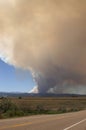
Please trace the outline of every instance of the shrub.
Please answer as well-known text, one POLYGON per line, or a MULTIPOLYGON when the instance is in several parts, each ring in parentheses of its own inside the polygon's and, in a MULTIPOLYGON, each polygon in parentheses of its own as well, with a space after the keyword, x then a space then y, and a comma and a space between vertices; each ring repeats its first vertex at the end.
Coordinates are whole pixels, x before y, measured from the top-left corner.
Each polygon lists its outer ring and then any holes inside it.
POLYGON ((0 104, 0 112, 5 113, 9 110, 14 110, 18 109, 16 105, 11 102, 11 101, 7 99, 3 99, 0 104))
POLYGON ((2 114, 5 118, 8 117, 21 116, 25 115, 24 114, 24 112, 19 109, 16 105, 9 100, 7 99, 3 99, 1 103, 0 104, 0 108, 1 116, 2 118, 2 114))
POLYGON ((21 95, 20 97, 19 95, 18 99, 22 99, 21 95))

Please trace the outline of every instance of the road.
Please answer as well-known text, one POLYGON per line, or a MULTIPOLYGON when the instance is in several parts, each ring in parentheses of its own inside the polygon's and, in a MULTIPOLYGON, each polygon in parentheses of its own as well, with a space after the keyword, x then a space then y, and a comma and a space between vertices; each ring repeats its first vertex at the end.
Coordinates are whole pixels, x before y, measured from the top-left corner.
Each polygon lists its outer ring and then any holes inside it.
POLYGON ((71 113, 62 114, 54 115, 39 115, 26 117, 20 118, 10 119, 0 120, 0 130, 86 130, 86 110, 83 111, 71 113))

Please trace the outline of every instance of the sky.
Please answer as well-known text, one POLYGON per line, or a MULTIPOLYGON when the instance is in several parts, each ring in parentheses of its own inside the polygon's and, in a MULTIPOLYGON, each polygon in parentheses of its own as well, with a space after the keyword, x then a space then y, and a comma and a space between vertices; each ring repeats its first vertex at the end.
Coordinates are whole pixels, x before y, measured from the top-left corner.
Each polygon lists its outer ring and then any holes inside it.
POLYGON ((35 84, 33 80, 30 72, 29 71, 25 71, 18 69, 17 70, 12 66, 7 64, 0 60, 0 92, 28 92, 33 88, 35 84))
POLYGON ((65 93, 82 94, 86 94, 86 0, 0 0, 0 59, 4 62, 0 62, 1 66, 2 79, 1 86, 7 87, 7 89, 14 89, 14 85, 16 91, 26 91, 32 90, 29 92, 50 93, 65 93), (20 70, 27 70, 25 72, 20 70), (33 76, 30 76, 30 72, 31 74, 33 76), (34 84, 33 80, 35 82, 35 86, 34 84), (5 62, 6 64, 2 63, 5 62))

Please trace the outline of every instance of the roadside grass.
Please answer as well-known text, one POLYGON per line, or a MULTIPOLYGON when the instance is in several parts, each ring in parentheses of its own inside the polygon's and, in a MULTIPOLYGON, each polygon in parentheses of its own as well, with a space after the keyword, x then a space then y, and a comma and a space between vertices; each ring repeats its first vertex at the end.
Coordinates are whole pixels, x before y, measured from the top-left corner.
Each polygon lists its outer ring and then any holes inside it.
POLYGON ((55 98, 51 97, 28 97, 26 98, 22 97, 19 97, 15 98, 1 98, 0 101, 0 119, 5 118, 19 117, 24 116, 32 115, 45 114, 59 114, 63 113, 72 112, 83 110, 85 110, 86 108, 86 97, 60 97, 56 98, 55 96, 55 98))

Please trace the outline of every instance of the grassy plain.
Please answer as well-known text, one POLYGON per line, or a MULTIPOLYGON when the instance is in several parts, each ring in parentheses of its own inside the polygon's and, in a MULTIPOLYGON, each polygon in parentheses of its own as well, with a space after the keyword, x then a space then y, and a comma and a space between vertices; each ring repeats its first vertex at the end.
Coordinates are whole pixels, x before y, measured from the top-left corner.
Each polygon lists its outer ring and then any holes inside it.
POLYGON ((79 110, 86 109, 86 97, 56 97, 58 98, 54 97, 30 97, 26 98, 20 98, 22 99, 16 98, 11 98, 12 103, 13 102, 18 106, 23 109, 30 109, 34 110, 39 106, 44 108, 42 109, 49 110, 57 110, 61 108, 63 108, 69 110, 73 109, 76 110, 74 109, 79 110))
POLYGON ((21 116, 31 115, 38 114, 58 114, 62 113, 78 111, 86 109, 86 97, 25 97, 27 98, 23 97, 18 97, 14 98, 10 97, 12 98, 0 99, 0 110, 1 118, 13 117, 18 116, 16 117, 21 116), (5 109, 4 111, 2 110, 5 109))

